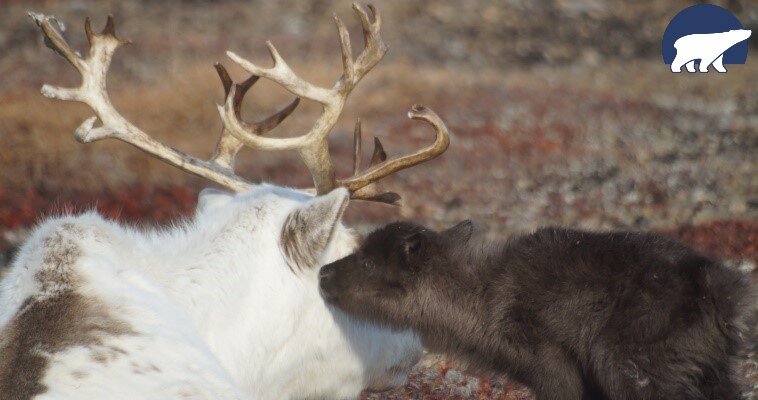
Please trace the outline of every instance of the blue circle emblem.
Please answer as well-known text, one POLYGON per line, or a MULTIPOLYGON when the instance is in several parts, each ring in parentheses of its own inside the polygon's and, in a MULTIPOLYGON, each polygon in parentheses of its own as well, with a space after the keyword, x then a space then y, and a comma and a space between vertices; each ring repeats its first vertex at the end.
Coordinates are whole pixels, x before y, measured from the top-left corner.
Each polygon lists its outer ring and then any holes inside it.
POLYGON ((688 51, 704 53, 702 57, 697 57, 696 63, 712 61, 707 53, 721 51, 720 55, 714 53, 715 57, 723 56, 718 63, 729 64, 744 64, 747 58, 749 30, 745 30, 739 20, 729 11, 721 7, 710 4, 699 4, 687 8, 681 11, 671 20, 664 33, 662 43, 662 55, 665 64, 673 64, 679 52, 681 57, 693 58, 692 54, 683 54, 688 51), (704 34, 718 34, 716 35, 702 35, 704 34))

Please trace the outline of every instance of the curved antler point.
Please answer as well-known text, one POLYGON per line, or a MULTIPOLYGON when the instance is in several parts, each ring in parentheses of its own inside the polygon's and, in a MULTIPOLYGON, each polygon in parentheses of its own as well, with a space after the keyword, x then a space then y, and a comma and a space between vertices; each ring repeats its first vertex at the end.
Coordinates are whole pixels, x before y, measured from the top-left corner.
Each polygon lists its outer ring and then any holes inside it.
POLYGON ((408 117, 412 119, 427 119, 436 115, 431 109, 423 105, 416 104, 411 107, 408 113, 408 117))
POLYGON ((242 58, 232 51, 231 50, 227 50, 225 53, 229 58, 238 63, 242 58))

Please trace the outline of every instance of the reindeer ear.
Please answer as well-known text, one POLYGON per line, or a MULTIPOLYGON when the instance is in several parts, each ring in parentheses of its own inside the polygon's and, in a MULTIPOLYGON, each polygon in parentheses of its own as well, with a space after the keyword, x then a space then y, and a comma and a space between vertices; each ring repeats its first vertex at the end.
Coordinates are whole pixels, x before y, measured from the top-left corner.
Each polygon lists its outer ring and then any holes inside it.
POLYGON ((472 235, 474 230, 474 223, 470 220, 465 220, 460 222, 454 226, 442 232, 443 235, 458 242, 462 243, 468 241, 472 235))
POLYGON ((232 199, 233 195, 227 192, 220 190, 212 188, 204 188, 200 193, 198 198, 198 202, 197 209, 200 211, 205 211, 209 209, 218 207, 223 206, 229 203, 232 199))
POLYGON ((280 243, 284 256, 291 268, 299 270, 319 267, 333 237, 334 232, 344 212, 349 200, 349 192, 343 188, 338 188, 325 195, 314 198, 289 214, 284 224, 281 234, 280 243))

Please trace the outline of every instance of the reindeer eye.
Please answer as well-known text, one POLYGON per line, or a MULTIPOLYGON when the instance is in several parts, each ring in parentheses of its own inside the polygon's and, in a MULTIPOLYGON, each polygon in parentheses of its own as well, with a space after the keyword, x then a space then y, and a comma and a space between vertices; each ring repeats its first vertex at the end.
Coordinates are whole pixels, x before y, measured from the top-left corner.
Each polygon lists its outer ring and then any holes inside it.
POLYGON ((373 271, 375 268, 375 264, 373 260, 365 260, 363 263, 364 269, 368 270, 369 271, 373 271))

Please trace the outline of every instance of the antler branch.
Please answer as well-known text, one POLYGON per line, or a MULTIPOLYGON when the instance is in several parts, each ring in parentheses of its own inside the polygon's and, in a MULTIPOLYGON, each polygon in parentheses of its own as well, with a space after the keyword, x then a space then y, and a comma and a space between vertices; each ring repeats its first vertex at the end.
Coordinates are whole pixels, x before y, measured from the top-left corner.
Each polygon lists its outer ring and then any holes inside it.
MULTIPOLYGON (((82 82, 80 86, 75 88, 63 88, 44 84, 41 91, 45 97, 67 101, 77 101, 87 104, 97 115, 87 119, 76 129, 75 136, 78 141, 86 143, 109 138, 119 139, 181 169, 219 184, 235 191, 241 191, 250 187, 251 183, 234 174, 234 159, 242 144, 224 129, 222 132, 211 160, 205 161, 160 143, 124 118, 113 106, 106 89, 106 77, 113 55, 118 48, 131 42, 117 38, 115 31, 115 26, 112 16, 109 16, 105 27, 100 34, 94 34, 89 17, 85 22, 85 32, 90 45, 88 56, 83 58, 71 48, 60 32, 60 25, 53 17, 35 13, 28 14, 41 29, 44 35, 46 45, 63 57, 77 69, 81 76, 82 82), (101 126, 94 126, 99 118, 101 126)), ((224 86, 227 98, 236 111, 237 118, 239 118, 242 99, 249 88, 254 84, 258 77, 252 77, 242 83, 234 86, 239 90, 235 93, 232 89, 232 81, 225 69, 218 64, 217 70, 224 86)), ((292 104, 271 117, 259 123, 250 125, 240 122, 257 134, 262 134, 272 129, 292 112, 300 100, 296 99, 292 104)))
POLYGON ((154 156, 189 172, 235 190, 242 190, 251 185, 222 166, 199 159, 159 143, 137 127, 129 122, 113 107, 106 90, 106 75, 114 52, 120 47, 131 42, 118 39, 115 33, 113 18, 109 16, 105 29, 99 34, 93 34, 89 18, 85 23, 85 30, 91 47, 87 58, 82 58, 74 52, 53 24, 55 19, 42 14, 28 13, 34 21, 42 30, 46 38, 45 43, 72 64, 81 73, 82 83, 78 88, 61 88, 45 84, 41 91, 45 97, 69 101, 77 101, 87 104, 97 116, 87 119, 76 131, 75 136, 82 144, 107 138, 115 138, 131 144, 154 156), (93 126, 99 118, 103 125, 99 127, 93 126))
MULTIPOLYGON (((447 148, 447 131, 439 118, 429 110, 419 111, 415 108, 411 110, 412 118, 433 121, 438 131, 434 149, 425 149, 408 156, 393 160, 389 163, 371 167, 361 175, 344 180, 337 180, 328 150, 328 137, 339 117, 349 94, 361 79, 383 58, 388 48, 380 36, 381 16, 373 6, 368 6, 371 16, 359 5, 353 3, 353 9, 360 20, 364 37, 364 50, 354 59, 348 31, 343 22, 335 14, 334 19, 339 38, 343 71, 342 75, 332 88, 328 89, 311 84, 298 77, 283 59, 271 42, 266 42, 274 65, 270 68, 262 68, 231 52, 227 52, 228 56, 249 73, 269 79, 296 95, 322 104, 322 112, 308 132, 296 137, 280 138, 261 137, 243 126, 236 118, 232 103, 227 99, 226 103, 218 106, 220 115, 226 129, 247 146, 264 150, 296 150, 312 174, 317 194, 323 194, 339 186, 349 185, 354 198, 395 203, 399 197, 395 194, 379 198, 376 186, 359 191, 373 182, 401 169, 412 166, 437 156, 447 148)), ((357 158, 360 151, 360 124, 356 129, 357 158)), ((353 167, 360 163, 357 159, 353 167)))

